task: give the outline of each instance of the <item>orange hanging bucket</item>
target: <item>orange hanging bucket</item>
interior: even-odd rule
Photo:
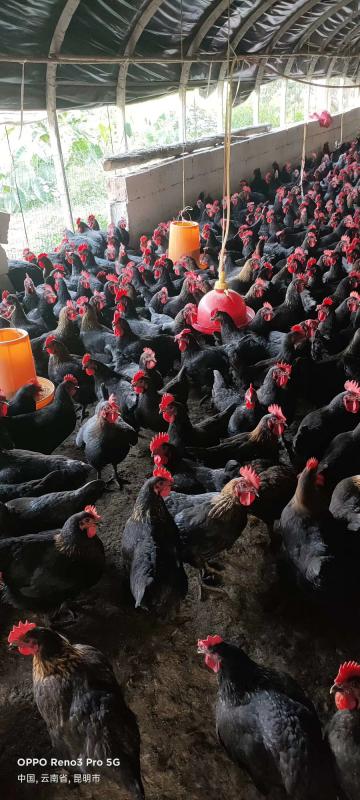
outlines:
[[[172,221],[170,225],[169,244],[168,254],[170,259],[175,263],[185,256],[192,257],[199,266],[200,259],[200,232],[198,223],[191,221],[182,220],[180,221]]]
[[[0,388],[4,393],[7,398],[11,397],[20,387],[36,379],[36,371],[28,333],[22,329],[6,328],[0,330]]]

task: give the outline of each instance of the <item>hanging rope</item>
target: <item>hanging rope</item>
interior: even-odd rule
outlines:
[[[21,139],[23,127],[24,111],[24,100],[25,78],[25,62],[23,62],[22,67],[21,87],[20,94],[20,126],[19,139]]]
[[[15,164],[10,144],[9,136],[7,127],[5,125],[5,130],[8,147],[9,152],[12,165],[14,180],[17,196],[19,206],[22,219],[25,236],[27,247],[29,247],[29,242],[22,205],[19,191],[18,186],[16,174]]]
[[[308,122],[310,99],[310,86],[309,84],[307,95],[307,100],[306,104],[304,124],[303,131],[303,140],[301,160],[300,179],[300,186],[302,199],[304,199],[304,195],[303,182],[305,165],[306,153],[306,148],[308,128]]]
[[[111,148],[111,152],[114,153],[114,148],[113,144],[112,131],[111,121],[109,112],[109,108],[107,104],[106,108],[107,110],[107,115],[109,132]]]
[[[181,134],[182,136],[182,207],[181,218],[183,218],[183,213],[190,207],[186,207],[185,194],[185,147],[187,130],[186,111],[186,88],[182,87],[181,90],[181,108],[182,130]],[[183,0],[181,0],[180,7],[180,46],[181,60],[183,60]]]
[[[227,90],[225,115],[224,156],[224,171],[223,194],[225,201],[225,208],[223,212],[223,233],[222,244],[219,257],[218,279],[215,285],[215,289],[225,290],[228,288],[225,276],[225,268],[224,264],[226,247],[229,231],[231,214],[230,209],[231,179],[230,179],[231,145],[232,109],[232,83],[235,64],[235,59],[230,63],[230,0],[228,0],[228,25],[227,56]]]

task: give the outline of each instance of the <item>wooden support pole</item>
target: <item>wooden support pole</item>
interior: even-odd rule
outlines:
[[[227,58],[227,52],[216,54],[196,54],[190,57],[172,56],[164,57],[160,55],[154,56],[132,56],[88,55],[52,54],[48,56],[32,56],[0,54],[0,63],[65,64],[162,64],[186,64],[190,66],[195,63],[202,64],[218,63],[223,64]],[[288,61],[290,54],[272,53],[264,53],[260,52],[255,54],[243,52],[238,54],[234,57],[236,61],[245,61],[256,64],[261,61],[282,60]],[[307,50],[292,53],[292,58],[302,58],[317,57],[318,53],[311,53]],[[339,53],[337,59],[350,62],[353,57]],[[333,53],[323,51],[321,55],[325,58],[333,57]]]
[[[57,187],[59,192],[61,205],[67,227],[73,230],[74,226],[70,199],[62,151],[56,107],[56,83],[57,61],[67,31],[73,17],[79,5],[80,0],[66,0],[59,17],[50,43],[49,54],[49,59],[44,63],[47,63],[46,76],[46,105],[51,145],[57,181]]]
[[[119,79],[116,98],[117,117],[119,122],[117,129],[117,139],[119,143],[120,150],[124,152],[128,152],[128,142],[126,128],[126,83],[127,69],[124,70],[122,66],[123,76],[123,80]]]
[[[55,74],[52,74],[56,67],[49,65],[47,71],[47,93],[46,102],[50,139],[54,163],[57,182],[57,187],[59,192],[61,205],[67,227],[73,230],[74,226],[70,198],[66,176],[60,137],[56,108],[56,85]]]

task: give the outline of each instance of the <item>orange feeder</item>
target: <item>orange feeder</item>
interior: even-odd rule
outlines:
[[[191,221],[180,220],[182,221],[174,221],[170,223],[169,245],[168,254],[170,259],[175,263],[185,256],[192,257],[199,266],[200,259],[200,232],[198,223]]]
[[[37,380],[41,385],[42,389],[41,394],[37,403],[37,408],[41,408],[52,401],[54,394],[54,387],[52,383],[46,379],[41,378],[37,379],[35,367],[29,336],[25,330],[21,329],[5,328],[7,329],[0,329],[0,388],[9,399],[19,388],[32,381]]]

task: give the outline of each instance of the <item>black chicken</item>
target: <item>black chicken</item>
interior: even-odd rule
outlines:
[[[17,649],[20,654],[33,656],[33,688],[35,702],[48,730],[53,746],[68,759],[75,759],[79,773],[91,773],[91,760],[96,766],[96,770],[127,791],[134,800],[144,800],[145,796],[140,771],[140,735],[135,715],[126,704],[110,664],[102,653],[89,645],[72,644],[63,636],[51,629],[36,626],[35,623],[20,623],[10,631],[8,639],[10,646]],[[103,766],[99,769],[98,765],[100,760]]]
[[[282,789],[287,797],[297,800],[336,800],[337,795],[328,748],[323,743],[320,724],[313,706],[300,687],[291,676],[257,664],[238,646],[226,642],[217,634],[198,641],[198,652],[205,656],[205,665],[219,676],[219,692],[216,710],[216,728],[219,741],[232,761],[247,771],[259,792],[266,797],[275,789]]]

